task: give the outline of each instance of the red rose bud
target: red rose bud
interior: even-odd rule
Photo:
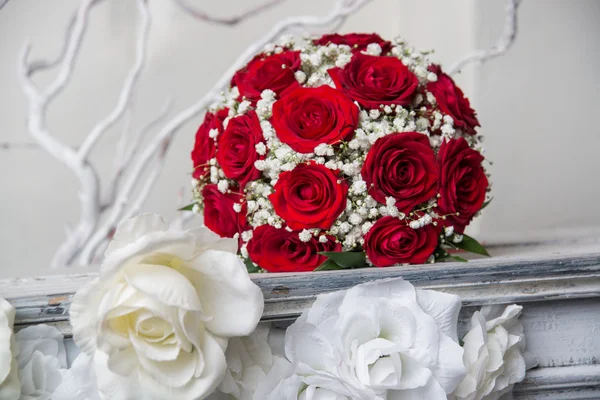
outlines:
[[[293,170],[281,173],[274,187],[274,191],[269,198],[277,215],[283,219],[289,228],[296,230],[315,228],[326,229],[330,228],[339,215],[344,211],[347,201],[348,185],[338,174],[322,165],[312,163],[298,164]]]
[[[254,166],[255,161],[264,159],[266,156],[257,154],[255,145],[263,141],[262,131],[259,120],[255,111],[250,111],[245,114],[236,117],[229,120],[227,127],[223,133],[219,137],[216,158],[224,173],[229,178],[239,182],[240,188],[244,188],[247,182],[254,180],[260,177],[261,173]]]
[[[274,103],[271,122],[280,140],[288,145],[294,150],[301,153],[311,153],[317,145],[322,143],[331,144],[336,144],[351,137],[358,125],[358,119],[359,109],[353,102],[337,90],[325,85],[315,88],[297,88],[290,92]]]
[[[200,180],[210,172],[209,160],[215,157],[215,138],[211,138],[209,134],[212,129],[217,130],[219,134],[223,132],[223,121],[228,116],[229,108],[225,108],[220,110],[215,114],[208,112],[204,115],[204,120],[198,129],[195,138],[195,143],[191,155],[194,167],[193,176],[196,179]]]
[[[336,87],[353,100],[357,101],[360,105],[368,109],[379,109],[381,105],[398,105],[405,106],[411,103],[419,82],[417,77],[396,57],[366,55],[361,53],[356,53],[344,68],[333,68],[328,71]]]
[[[484,158],[479,152],[469,147],[467,142],[464,138],[444,140],[437,155],[438,168],[440,172],[439,185],[439,191],[440,195],[436,212],[442,216],[446,216],[445,225],[454,225],[454,230],[458,233],[462,233],[473,217],[481,208],[485,199],[488,186],[488,180],[482,165]]]
[[[278,96],[287,89],[299,86],[294,73],[299,70],[301,65],[300,52],[290,50],[278,54],[268,55],[260,54],[256,56],[243,68],[236,73],[233,78],[231,84],[238,87],[241,96],[245,97],[254,104],[261,98],[261,92],[267,89],[273,90]]]
[[[208,184],[202,190],[202,196],[204,203],[204,208],[203,212],[205,225],[211,230],[222,237],[232,238],[237,233],[250,229],[246,219],[247,207],[245,201],[241,206],[241,212],[235,212],[233,206],[235,203],[239,204],[243,198],[239,194],[233,193],[224,194],[220,192],[215,184]]]
[[[437,81],[427,84],[427,90],[433,94],[441,112],[452,117],[454,121],[454,127],[462,130],[466,133],[472,135],[476,134],[475,127],[481,126],[477,119],[475,111],[471,108],[469,100],[465,97],[462,91],[454,82],[450,76],[442,72],[441,67],[437,65],[433,65],[428,69],[437,75]]]
[[[379,35],[375,34],[353,33],[355,34],[347,34],[343,35],[337,34],[326,34],[312,42],[316,45],[327,45],[331,43],[338,45],[347,45],[351,47],[353,52],[360,52],[365,50],[369,44],[376,43],[382,48],[382,54],[388,53],[391,49],[391,43],[381,38]]]
[[[438,236],[440,229],[432,224],[416,229],[409,227],[406,221],[388,216],[380,219],[374,224],[365,236],[364,248],[367,256],[373,265],[380,267],[385,267],[400,264],[410,263],[411,264],[420,264],[425,263],[434,252],[438,244]]]
[[[386,205],[386,197],[393,197],[396,201],[396,207],[402,212],[407,213],[415,206],[432,198],[437,194],[437,188],[438,172],[434,153],[431,147],[427,136],[416,132],[400,132],[387,135],[377,140],[368,153],[361,171],[362,176],[367,185],[368,192],[375,200]]]
[[[330,251],[341,251],[341,244],[335,242],[335,238],[328,235],[326,243],[321,243],[316,237],[312,237],[307,243],[300,240],[298,231],[290,232],[284,229],[278,229],[269,225],[262,225],[254,230],[252,238],[248,243],[247,248],[250,258],[253,262],[269,272],[295,272],[312,271],[321,265],[328,258],[318,254],[319,252]]]

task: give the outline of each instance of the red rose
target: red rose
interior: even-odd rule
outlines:
[[[317,238],[313,237],[307,242],[303,242],[299,239],[298,232],[289,232],[284,229],[278,229],[269,225],[262,225],[254,230],[252,239],[248,243],[247,248],[250,258],[253,262],[269,272],[295,272],[312,271],[326,261],[327,257],[318,254],[318,252],[329,251],[341,251],[341,244],[335,242],[334,236],[327,236],[328,241],[324,243],[319,242]]]
[[[406,222],[393,217],[388,216],[380,219],[374,224],[365,236],[364,248],[368,257],[372,264],[378,267],[385,267],[404,263],[419,264],[425,263],[429,257],[433,254],[438,244],[438,235],[440,230],[432,224],[430,224],[418,229],[414,229],[408,226]]]
[[[355,53],[350,62],[343,68],[330,68],[329,73],[338,89],[367,109],[377,109],[382,105],[398,105],[405,106],[410,104],[419,82],[416,76],[396,57],[367,55],[360,53]]]
[[[280,140],[288,145],[294,150],[301,153],[311,153],[317,145],[322,143],[331,144],[336,144],[351,137],[358,125],[359,108],[342,93],[326,85],[315,88],[296,88],[274,103],[271,122]]]
[[[347,200],[348,185],[338,174],[322,165],[311,163],[297,165],[292,171],[281,173],[274,187],[274,192],[269,197],[275,211],[286,223],[288,227],[294,230],[313,228],[328,229],[336,219],[345,209]]]
[[[441,112],[452,117],[454,121],[454,127],[462,130],[468,134],[474,135],[476,132],[474,128],[480,126],[475,111],[471,108],[469,100],[466,98],[460,88],[456,86],[451,77],[443,73],[439,65],[432,65],[429,69],[437,75],[437,81],[428,83],[427,90],[433,94]]]
[[[249,228],[246,218],[247,208],[245,201],[242,204],[243,197],[234,193],[223,194],[217,189],[217,185],[213,184],[205,185],[202,190],[204,223],[208,228],[222,237],[232,238],[237,233],[241,233]],[[232,206],[236,203],[242,203],[241,212],[237,213]]]
[[[331,43],[338,45],[347,45],[352,47],[352,52],[359,52],[365,50],[369,44],[376,43],[382,48],[382,54],[388,53],[391,49],[391,43],[381,38],[379,35],[375,34],[354,33],[352,34],[347,34],[343,35],[337,34],[326,34],[312,42],[316,45],[327,45]]]
[[[223,133],[218,137],[218,148],[216,156],[218,162],[227,178],[238,181],[242,190],[248,182],[257,179],[261,175],[260,171],[255,168],[254,162],[260,159],[265,159],[264,155],[259,155],[256,151],[255,145],[263,141],[262,131],[258,117],[254,111],[250,111],[245,114],[238,116],[229,120],[227,127]]]
[[[209,137],[209,132],[215,128],[219,133],[219,134],[223,132],[223,121],[228,115],[229,110],[226,108],[220,110],[215,114],[210,112],[206,112],[204,120],[198,129],[195,138],[195,143],[191,155],[194,167],[193,176],[196,179],[200,180],[210,171],[209,160],[215,157],[215,139]]]
[[[428,137],[420,133],[414,132],[396,132],[378,139],[369,151],[362,168],[361,174],[368,187],[368,193],[376,200],[381,203],[386,204],[386,197],[393,197],[396,201],[396,207],[403,212],[409,212],[413,207],[434,197],[437,192],[438,171],[434,153],[430,145]]]
[[[455,232],[462,233],[473,217],[481,208],[486,196],[488,185],[488,180],[481,164],[484,158],[479,152],[469,147],[467,141],[463,138],[447,140],[442,143],[437,157],[440,174],[439,183],[439,195],[437,212],[441,215],[446,215],[445,225],[454,225]]]
[[[232,80],[232,86],[237,86],[241,96],[244,96],[254,104],[260,99],[262,91],[269,89],[274,91],[278,95],[288,88],[299,86],[294,73],[299,70],[301,65],[300,52],[288,50],[278,54],[267,55],[261,54],[256,56],[243,68],[236,72]]]

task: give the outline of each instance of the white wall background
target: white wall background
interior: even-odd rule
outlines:
[[[598,189],[595,178],[600,162],[594,155],[600,147],[600,129],[594,119],[599,102],[600,80],[596,71],[600,61],[600,1],[588,0],[524,0],[521,9],[521,30],[516,44],[509,54],[480,68],[468,67],[457,79],[474,103],[487,138],[488,157],[493,159],[494,201],[475,228],[483,238],[500,241],[511,235],[555,235],[585,227],[600,227],[600,210],[595,206]],[[159,110],[169,92],[175,97],[174,111],[182,109],[200,97],[248,44],[263,34],[273,22],[285,16],[327,13],[329,0],[291,0],[234,28],[210,25],[193,20],[173,6],[170,0],[151,0],[153,26],[149,44],[149,62],[136,97],[134,127],[143,125]],[[49,274],[48,262],[64,236],[64,222],[77,221],[76,183],[69,171],[41,150],[0,150],[0,277]],[[98,119],[108,113],[134,57],[133,48],[136,13],[133,0],[109,0],[92,12],[91,23],[70,87],[50,106],[49,129],[62,140],[76,146]],[[388,38],[401,34],[417,47],[437,49],[434,58],[448,65],[476,47],[490,47],[500,32],[504,17],[503,1],[449,0],[376,0],[348,20],[341,31],[377,32]],[[67,21],[79,2],[75,0],[12,0],[0,13],[0,142],[31,142],[25,127],[26,103],[16,77],[16,57],[26,37],[35,45],[31,56],[52,58],[59,51]],[[144,209],[172,217],[178,205],[178,192],[188,199],[190,163],[188,159],[199,118],[184,126],[171,148],[165,170]],[[119,126],[103,139],[92,160],[100,166],[101,176],[109,177]],[[258,0],[225,0],[217,2],[194,2],[208,11],[224,16],[258,2]],[[43,85],[51,73],[39,80]]]

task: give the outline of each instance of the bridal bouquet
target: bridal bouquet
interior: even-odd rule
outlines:
[[[415,50],[400,39],[389,42],[374,34],[333,34],[297,43],[289,36],[267,47],[236,73],[220,100],[208,110],[197,132],[192,153],[195,203],[188,208],[203,213],[206,226],[222,237],[238,238],[240,252],[250,271],[289,272],[419,263],[450,259],[464,261],[447,250],[460,249],[486,255],[485,249],[463,231],[489,200],[489,187],[476,114],[462,92],[440,66],[430,63],[427,52]]]

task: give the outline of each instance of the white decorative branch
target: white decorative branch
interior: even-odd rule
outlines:
[[[465,65],[476,62],[481,64],[489,60],[504,54],[510,49],[514,42],[517,34],[518,26],[518,15],[517,11],[520,4],[521,0],[505,0],[505,6],[506,16],[503,31],[501,35],[494,46],[486,50],[479,50],[469,54],[452,66],[449,70],[449,74],[452,75],[460,71]]]
[[[197,9],[188,4],[186,0],[174,0],[175,3],[183,10],[195,18],[202,21],[211,23],[231,26],[236,25],[245,20],[279,4],[283,3],[286,0],[268,0],[252,8],[237,15],[228,17],[218,17],[207,13]]]
[[[49,104],[65,87],[70,79],[88,23],[88,19],[91,8],[102,0],[83,0],[68,27],[66,43],[58,58],[51,62],[28,62],[30,44],[26,43],[20,56],[19,75],[23,89],[29,101],[28,122],[29,131],[42,148],[64,164],[76,175],[79,181],[79,193],[81,212],[79,222],[70,232],[65,242],[60,246],[51,263],[53,267],[72,264],[77,254],[92,235],[101,216],[100,185],[96,171],[89,162],[87,158],[89,151],[102,134],[122,113],[123,104],[127,102],[138,75],[136,70],[141,68],[138,61],[143,59],[145,40],[149,26],[150,16],[146,0],[138,0],[137,3],[142,19],[140,26],[140,37],[145,38],[138,41],[138,56],[136,64],[129,75],[116,110],[94,128],[80,150],[76,150],[59,141],[46,128],[46,112]],[[32,81],[32,75],[39,70],[50,68],[55,65],[59,66],[59,73],[44,91],[40,90]],[[138,57],[141,51],[142,57]]]
[[[322,28],[345,19],[349,15],[355,12],[371,0],[336,0],[333,9],[324,17],[304,16],[287,18],[279,22],[264,36],[249,46],[220,78],[210,91],[203,96],[199,101],[182,111],[167,123],[140,156],[131,171],[103,225],[96,231],[81,253],[79,263],[83,265],[89,264],[93,260],[98,250],[109,237],[118,223],[130,214],[127,210],[132,208],[129,200],[132,192],[140,182],[140,176],[152,166],[151,162],[163,145],[167,150],[173,136],[178,129],[189,120],[197,115],[212,103],[229,83],[231,76],[266,45],[282,35],[299,29]],[[152,181],[156,179],[154,169],[148,178]],[[137,208],[137,202],[133,202],[133,208]],[[142,189],[142,193],[147,190],[147,186]]]
[[[321,29],[343,21],[370,0],[335,0],[332,10],[324,17],[303,16],[287,18],[277,23],[261,38],[250,46],[222,76],[210,91],[194,104],[183,110],[165,123],[170,104],[170,99],[156,118],[137,131],[131,132],[129,124],[136,87],[144,68],[147,43],[151,20],[147,0],[136,0],[141,22],[137,32],[135,61],[128,73],[115,105],[112,110],[91,129],[79,148],[73,148],[62,142],[48,130],[46,119],[47,109],[54,98],[69,84],[85,34],[91,9],[103,0],[81,0],[77,11],[68,24],[65,35],[65,43],[57,57],[52,60],[29,60],[30,46],[27,42],[21,52],[18,72],[23,90],[28,100],[28,128],[37,145],[62,163],[75,174],[79,183],[80,218],[73,228],[67,228],[67,237],[56,253],[51,263],[52,267],[79,264],[85,265],[99,258],[119,222],[139,212],[159,177],[170,145],[175,134],[181,126],[201,112],[214,101],[228,84],[231,76],[266,45],[284,34],[302,30]],[[96,169],[89,161],[89,156],[106,132],[118,122],[124,120],[124,131],[117,145],[115,161],[115,172],[109,183],[107,192],[103,199]],[[193,9],[181,0],[175,0],[183,9],[199,20],[233,26],[286,0],[269,0],[237,16],[226,18],[213,17]],[[47,87],[40,89],[34,83],[32,78],[37,72],[58,67],[58,73],[55,78]],[[143,137],[162,124],[155,137],[142,147]]]

